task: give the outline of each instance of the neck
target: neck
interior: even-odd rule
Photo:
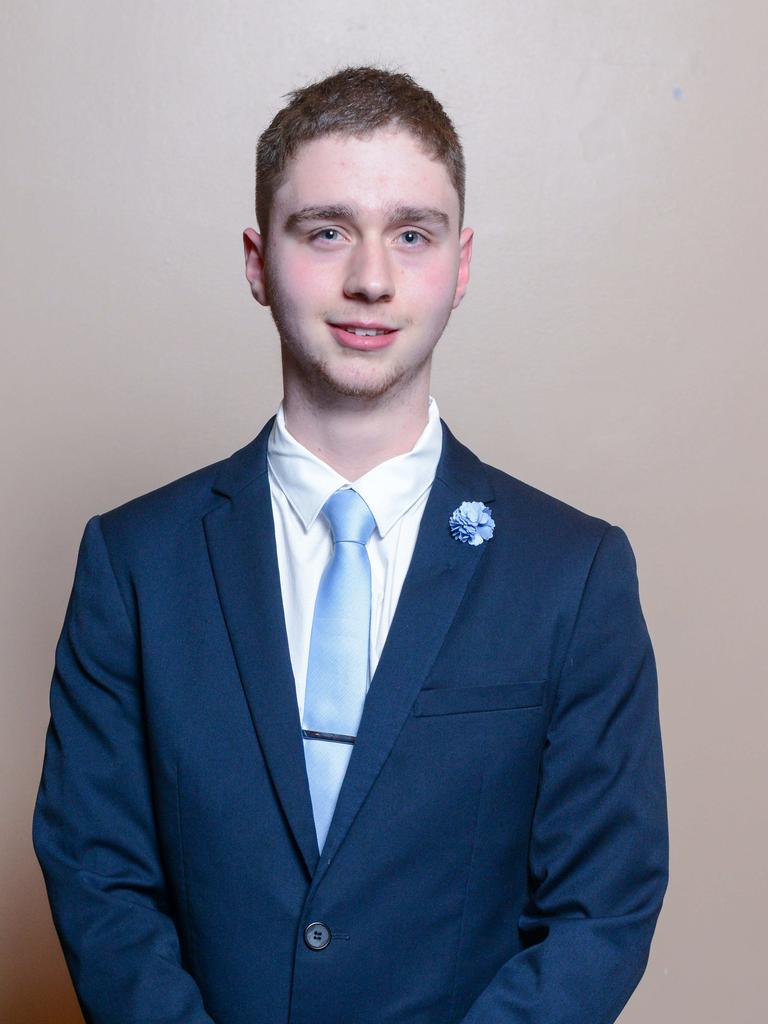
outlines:
[[[350,403],[343,399],[320,408],[299,391],[286,386],[283,398],[283,409],[286,428],[296,440],[346,479],[352,482],[383,461],[411,450],[427,425],[429,400],[428,383],[419,393],[402,393],[386,402],[375,404],[370,402]]]

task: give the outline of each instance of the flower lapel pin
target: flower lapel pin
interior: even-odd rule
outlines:
[[[449,519],[449,524],[452,535],[456,540],[476,546],[490,539],[493,535],[495,523],[491,515],[491,510],[480,501],[463,501],[459,507],[453,511]]]

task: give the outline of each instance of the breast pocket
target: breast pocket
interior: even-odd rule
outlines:
[[[451,686],[423,689],[418,695],[411,710],[414,716],[427,716],[489,712],[520,708],[533,708],[542,706],[544,698],[546,680],[527,680],[516,682],[475,686]]]

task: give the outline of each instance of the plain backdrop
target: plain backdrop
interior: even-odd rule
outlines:
[[[2,674],[0,760],[3,799],[0,927],[1,1019],[9,1024],[72,1024],[82,1021],[57,941],[31,839],[31,817],[41,769],[54,651],[70,591],[79,541],[88,518],[229,454],[252,439],[281,399],[278,341],[270,318],[251,298],[243,275],[241,231],[253,222],[253,146],[289,90],[347,64],[374,63],[409,72],[441,99],[464,139],[468,169],[467,220],[477,230],[469,291],[435,352],[432,391],[451,430],[484,460],[626,530],[637,555],[642,602],[657,654],[671,824],[671,880],[645,976],[621,1018],[623,1024],[756,1021],[765,1005],[767,851],[766,756],[766,358],[768,10],[762,0],[492,0],[464,3],[403,0],[313,3],[6,0],[2,7],[2,404]]]

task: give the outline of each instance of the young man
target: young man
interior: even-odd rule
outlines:
[[[356,67],[298,91],[260,139],[257,160],[258,231],[245,231],[246,274],[256,301],[270,308],[281,340],[284,400],[254,440],[230,457],[87,521],[56,661],[44,765],[32,833],[58,931],[85,1017],[95,1024],[603,1024],[614,1021],[643,974],[667,879],[666,808],[653,653],[640,607],[633,554],[625,534],[483,463],[451,434],[428,391],[432,352],[468,281],[473,231],[463,227],[464,167],[460,143],[441,105],[406,75]]]

